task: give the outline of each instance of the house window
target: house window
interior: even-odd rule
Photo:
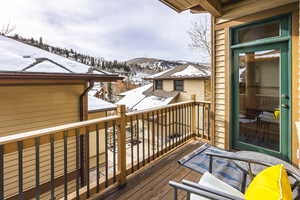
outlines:
[[[163,81],[161,80],[155,80],[155,89],[163,89]]]
[[[262,25],[251,27],[244,28],[238,31],[238,43],[248,42],[261,39],[275,37],[280,36],[280,24],[277,22],[273,23],[270,23]]]
[[[264,41],[269,40],[269,43],[272,39],[273,41],[281,37],[289,37],[290,33],[289,17],[284,17],[282,18],[277,18],[270,20],[265,20],[258,22],[253,23],[249,25],[250,24],[247,24],[236,27],[235,26],[232,30],[233,39],[232,37],[232,45],[234,45],[230,48],[235,48],[235,45],[251,42],[259,42],[263,43]],[[236,48],[238,48],[242,45],[240,45]]]
[[[174,80],[174,90],[177,91],[184,91],[184,81],[182,80]]]

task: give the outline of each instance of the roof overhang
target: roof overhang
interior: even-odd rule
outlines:
[[[165,78],[167,77],[161,78],[142,78],[145,80],[206,80],[210,79],[210,76],[207,76],[203,77],[173,77]]]
[[[184,0],[158,0],[160,1],[171,8],[177,12],[181,12],[184,11],[189,10],[193,13],[206,13],[208,12],[214,16],[218,17],[222,15],[222,3],[218,0],[192,0],[188,1]]]
[[[117,106],[111,106],[113,107],[109,107],[101,109],[88,110],[88,113],[92,114],[93,113],[97,113],[107,111],[112,111],[117,109]]]
[[[82,74],[76,73],[78,74],[62,73],[49,73],[29,72],[0,72],[0,80],[9,80],[14,79],[14,80],[18,79],[27,80],[87,80],[110,82],[120,80],[121,80],[125,77],[117,76],[119,75],[95,74]]]

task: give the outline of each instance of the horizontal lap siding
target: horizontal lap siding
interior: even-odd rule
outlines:
[[[79,97],[82,93],[84,89],[84,84],[76,84],[72,85],[43,85],[21,86],[0,86],[0,93],[1,97],[6,97],[0,99],[0,136],[8,135],[60,125],[79,121]],[[18,192],[18,153],[14,152],[5,155],[4,165],[5,197],[15,196]],[[24,191],[35,187],[35,167],[36,163],[35,154],[35,147],[24,149],[23,154],[23,177]],[[44,144],[40,146],[40,184],[46,183],[50,181],[50,144]],[[55,141],[55,178],[62,176],[64,171],[64,165],[63,158],[64,154],[63,145],[63,140]],[[75,150],[75,137],[68,137],[68,172],[74,171],[76,159]],[[61,197],[63,193],[63,186],[56,189],[57,196]],[[44,193],[41,199],[49,199],[49,193]],[[69,192],[75,186],[73,182],[69,182]]]
[[[225,148],[225,33],[224,29],[220,29],[222,30],[216,30],[215,33],[215,85],[214,89],[215,95],[214,93],[215,103],[215,144],[216,146],[221,148]]]

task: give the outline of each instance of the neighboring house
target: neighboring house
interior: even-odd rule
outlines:
[[[186,64],[152,75],[144,79],[153,81],[154,86],[153,91],[155,93],[175,92],[179,93],[178,99],[176,97],[176,102],[186,101],[191,99],[191,95],[195,94],[197,100],[210,100],[211,85],[210,74],[210,70],[207,66],[199,65]]]
[[[270,0],[266,1],[244,0],[187,1],[182,0],[160,0],[178,12],[189,10],[193,13],[199,13],[208,12],[212,14],[212,109],[214,118],[213,125],[214,137],[212,143],[220,148],[229,149],[252,150],[262,152],[282,158],[296,165],[299,165],[300,135],[296,128],[296,122],[300,120],[299,109],[300,84],[299,77],[299,0]]]
[[[89,92],[88,99],[88,118],[89,120],[94,119],[101,118],[117,114],[117,105],[98,98],[94,96],[90,95],[90,93]],[[106,130],[103,129],[99,130],[99,145],[100,163],[104,163],[105,161],[104,155],[105,153],[105,131]],[[97,150],[96,149],[96,145],[90,145],[89,153],[90,157],[91,164],[90,165],[91,168],[96,166],[96,154]],[[96,135],[92,131],[89,138],[90,144],[95,144],[96,139]],[[112,139],[112,132],[110,128],[108,131],[108,142],[111,143]]]
[[[104,82],[115,81],[123,79],[117,75],[93,69],[88,66],[25,44],[3,36],[0,36],[0,124],[0,137],[17,134],[29,131],[41,129],[80,121],[88,119],[89,108],[98,110],[98,106],[102,107],[92,99],[89,106],[87,95],[89,89],[93,86],[94,82]],[[28,159],[23,162],[24,171],[24,190],[31,194],[31,189],[34,185],[33,177],[35,163]],[[43,155],[41,166],[41,184],[46,184],[49,179],[49,146],[43,144],[39,150]],[[62,152],[55,159],[56,166],[55,177],[58,178],[62,176],[64,167],[62,159],[63,155],[63,149],[62,140],[55,141],[55,152]],[[75,145],[75,141],[74,137],[70,137],[68,141],[68,158],[70,162],[68,164],[68,172],[74,173],[75,165]],[[15,199],[18,192],[17,185],[19,184],[15,181],[5,188],[5,195]],[[5,163],[5,170],[18,168],[13,160],[17,160],[17,153],[13,153],[5,156],[9,161]],[[23,152],[34,160],[34,149],[30,148]],[[15,174],[7,173],[3,176],[5,180],[14,180]],[[75,181],[71,181],[71,186]]]
[[[180,94],[176,91],[165,92],[157,91],[153,91],[153,87],[152,83],[147,85],[143,86],[124,92],[119,95],[123,97],[122,99],[116,103],[120,105],[125,105],[128,111],[134,111],[148,109],[159,106],[167,105],[173,102],[175,102],[176,97]]]

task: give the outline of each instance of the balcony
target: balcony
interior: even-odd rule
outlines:
[[[166,184],[170,180],[178,180],[189,177],[193,180],[199,179],[199,174],[179,166],[176,161],[199,146],[203,142],[210,142],[212,136],[210,118],[211,118],[210,103],[193,100],[189,101],[137,112],[125,113],[125,106],[119,106],[117,115],[44,129],[0,138],[0,199],[84,199],[100,195],[109,199],[118,199],[127,196],[131,199],[140,199],[142,194],[151,198],[155,197],[159,199],[171,196],[171,188]]]

